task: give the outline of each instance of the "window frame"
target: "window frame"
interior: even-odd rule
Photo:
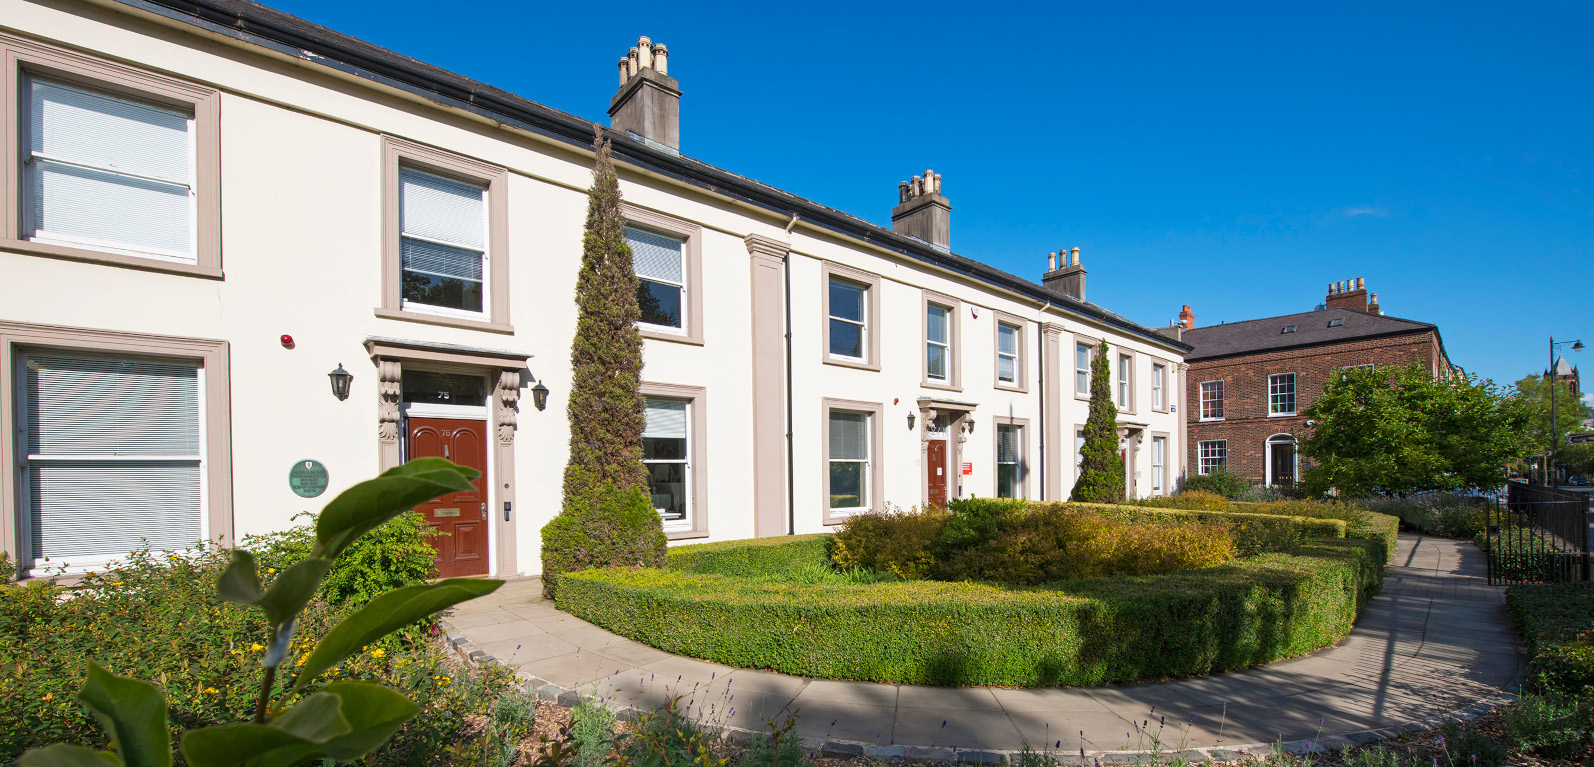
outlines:
[[[1073,362],[1071,366],[1074,382],[1074,399],[1078,400],[1087,401],[1091,399],[1091,366],[1100,347],[1101,339],[1075,334],[1072,352]],[[1088,352],[1087,367],[1082,370],[1078,366],[1078,351],[1080,346],[1086,346]],[[1082,371],[1085,375],[1084,388],[1080,390],[1079,383],[1079,376]]]
[[[1198,474],[1205,475],[1217,468],[1226,468],[1227,439],[1219,439],[1215,440],[1197,440],[1197,460]],[[1209,456],[1206,452],[1208,445],[1214,446],[1213,450],[1218,454],[1215,465],[1209,465]]]
[[[1029,419],[1004,416],[995,419],[992,432],[993,440],[992,449],[993,461],[992,466],[993,492],[991,497],[1000,497],[999,476],[997,469],[1000,465],[1000,429],[1004,427],[1018,428],[1018,459],[1017,468],[1020,499],[1027,500],[1031,498],[1030,476],[1035,472],[1030,470],[1029,441]]]
[[[1028,349],[1029,337],[1028,328],[1029,322],[1016,316],[998,310],[993,312],[995,320],[993,324],[993,375],[994,389],[1024,393],[1029,391]],[[1015,329],[1014,382],[1005,384],[1000,378],[1000,335],[1003,325]]]
[[[0,442],[0,465],[15,467],[21,446],[17,415],[16,369],[18,357],[43,351],[167,359],[195,362],[201,367],[203,471],[205,516],[201,526],[211,540],[222,544],[234,540],[232,489],[232,467],[229,344],[225,341],[161,336],[114,331],[0,321],[0,394],[0,431],[6,435]],[[20,567],[22,521],[17,471],[0,471],[0,548]]]
[[[820,271],[820,286],[822,307],[821,362],[825,364],[874,371],[881,371],[879,306],[881,302],[881,275],[823,260]],[[864,357],[861,359],[832,355],[830,351],[830,317],[829,288],[832,280],[839,280],[864,289]]]
[[[1171,495],[1169,484],[1170,474],[1168,470],[1171,440],[1170,434],[1162,432],[1151,432],[1150,463],[1150,492],[1152,496],[1164,496]],[[1157,464],[1157,445],[1160,440],[1162,450],[1161,464]],[[1158,472],[1160,468],[1162,475],[1159,483]]]
[[[638,322],[637,327],[643,338],[698,346],[704,345],[702,248],[703,226],[694,222],[622,201],[621,212],[628,227],[683,240],[683,275],[685,279],[682,289],[683,329],[677,330]]]
[[[1198,410],[1199,422],[1213,422],[1226,420],[1226,379],[1215,379],[1201,382],[1198,386]],[[1217,409],[1221,411],[1217,416],[1207,416],[1209,401],[1218,403]],[[1217,384],[1218,396],[1209,400],[1207,396],[1207,388],[1209,384]]]
[[[507,169],[432,147],[385,134],[381,136],[382,148],[381,198],[382,212],[382,285],[381,304],[373,311],[376,317],[500,333],[514,333],[510,317],[508,236]],[[468,312],[441,308],[436,313],[404,305],[402,299],[400,176],[401,166],[467,183],[486,186],[487,242],[483,292],[485,311],[472,318]]]
[[[1153,360],[1151,367],[1150,385],[1151,391],[1151,408],[1153,412],[1165,413],[1169,412],[1168,383],[1168,364],[1165,362]],[[1159,383],[1159,371],[1161,375]]]
[[[0,56],[5,62],[0,94],[6,113],[0,133],[5,149],[0,168],[5,177],[4,225],[0,227],[0,250],[30,255],[217,280],[223,279],[221,221],[220,91],[93,56],[0,33]],[[191,128],[193,200],[193,263],[81,245],[46,243],[23,239],[22,208],[24,201],[21,142],[24,136],[22,78],[37,77],[187,112],[192,116]]]
[[[921,356],[921,387],[949,391],[962,391],[961,366],[961,329],[962,301],[951,296],[928,290],[922,290],[920,310],[921,324],[920,342]],[[932,304],[948,311],[947,359],[948,371],[944,381],[930,378],[928,366],[929,358],[928,313]]]
[[[691,507],[688,512],[686,524],[665,522],[664,531],[668,540],[679,540],[708,537],[710,533],[707,479],[708,453],[708,391],[703,387],[662,383],[641,382],[637,388],[642,396],[686,401],[688,406],[687,471]]]
[[[1293,372],[1268,374],[1268,417],[1292,417],[1297,415],[1298,409],[1298,398],[1297,375]],[[1276,391],[1279,387],[1275,384],[1275,380],[1286,376],[1289,378],[1289,389],[1287,394],[1291,408],[1287,411],[1275,411],[1275,398],[1284,396],[1286,392]]]
[[[1135,414],[1137,409],[1136,377],[1138,356],[1136,352],[1119,348],[1117,352],[1113,372],[1115,403],[1121,413]],[[1126,361],[1128,377],[1123,379]],[[1123,401],[1117,402],[1121,396]]]
[[[825,398],[821,402],[821,429],[819,446],[820,460],[822,525],[838,525],[859,514],[881,512],[884,508],[883,496],[884,484],[884,403]],[[869,457],[866,461],[868,474],[863,483],[870,496],[864,507],[839,511],[830,508],[830,416],[832,411],[859,413],[869,415]]]

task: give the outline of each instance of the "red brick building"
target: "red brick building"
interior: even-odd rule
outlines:
[[[1310,426],[1302,414],[1321,394],[1327,381],[1340,369],[1359,366],[1400,367],[1419,361],[1438,373],[1458,370],[1449,362],[1436,325],[1383,315],[1375,293],[1369,296],[1361,278],[1332,284],[1325,304],[1310,312],[1196,328],[1187,307],[1180,320],[1182,341],[1195,347],[1186,358],[1189,370],[1185,409],[1189,433],[1189,467],[1201,475],[1219,465],[1256,483],[1293,485],[1301,470],[1295,444]]]

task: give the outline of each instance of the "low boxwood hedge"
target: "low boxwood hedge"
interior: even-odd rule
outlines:
[[[827,533],[795,536],[784,536],[688,545],[672,547],[666,553],[667,568],[695,573],[747,577],[767,577],[793,573],[812,563],[824,563],[828,555],[830,537]]]
[[[1347,633],[1362,604],[1381,587],[1384,551],[1380,540],[1322,538],[1289,553],[1275,553],[1204,569],[1154,576],[1090,579],[1030,588],[1006,588],[986,583],[917,581],[854,586],[776,582],[726,575],[724,569],[800,564],[821,551],[822,537],[713,544],[672,550],[669,569],[596,569],[562,578],[557,606],[583,619],[664,650],[732,665],[817,677],[929,684],[1033,686],[1095,685],[1236,669],[1298,655],[1329,645]]]
[[[1126,520],[1156,523],[1177,520],[1190,520],[1206,523],[1224,523],[1236,527],[1243,524],[1278,530],[1287,530],[1305,538],[1346,538],[1348,524],[1342,520],[1241,512],[1237,511],[1227,512],[1162,508],[1126,505],[1090,504],[1072,504],[1090,509],[1105,516]]]

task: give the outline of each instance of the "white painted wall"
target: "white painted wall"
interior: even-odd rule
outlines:
[[[27,0],[0,0],[0,23],[14,33],[122,59],[222,90],[223,266],[227,278],[217,281],[0,252],[0,320],[227,340],[231,345],[234,513],[238,534],[278,529],[378,468],[376,371],[361,344],[369,335],[525,352],[531,355],[530,371],[553,392],[546,413],[522,396],[515,471],[519,562],[500,564],[500,573],[539,572],[540,528],[557,513],[569,429],[563,411],[570,388],[569,347],[575,327],[573,292],[580,253],[591,157],[347,81],[305,62],[292,62],[83,4],[41,5]],[[994,415],[1028,418],[1030,493],[1040,494],[1040,309],[1031,302],[861,246],[811,234],[748,208],[621,168],[626,201],[703,225],[704,345],[646,341],[644,380],[707,388],[710,541],[753,535],[752,397],[748,251],[741,238],[749,232],[790,243],[796,533],[824,529],[820,399],[830,397],[884,403],[886,500],[907,508],[922,497],[918,431],[907,429],[906,414],[924,394],[976,403],[976,428],[963,447],[975,473],[964,479],[963,495],[994,495]],[[510,168],[508,250],[512,333],[504,334],[377,318],[381,286],[381,139],[383,132]],[[823,259],[882,274],[882,372],[859,371],[819,363],[824,321],[819,271]],[[961,297],[962,393],[932,392],[921,388],[923,288]],[[994,326],[996,309],[1030,320],[1024,343],[1030,393],[1018,394],[994,388]],[[1071,316],[1049,313],[1044,319],[1136,351],[1141,402],[1149,402],[1150,357],[1170,361],[1168,402],[1181,405],[1176,353]],[[1064,481],[1072,487],[1073,429],[1084,421],[1088,406],[1072,397],[1071,339],[1065,332],[1061,372],[1063,389]],[[293,461],[321,459],[332,477],[327,496],[307,501],[289,492],[285,475]],[[352,396],[343,403],[330,396],[326,373],[341,363],[355,375]],[[1137,418],[1178,439],[1178,413],[1157,414],[1143,406]],[[1188,451],[1176,442],[1169,447],[1170,478]],[[1149,437],[1136,464],[1149,488]],[[895,189],[881,189],[881,208],[894,201]],[[298,341],[290,351],[277,342],[284,333]]]

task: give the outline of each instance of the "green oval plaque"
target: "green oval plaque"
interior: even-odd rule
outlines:
[[[289,473],[289,481],[290,489],[298,496],[308,498],[316,497],[324,493],[328,486],[328,473],[323,464],[318,461],[308,459],[295,462]]]

